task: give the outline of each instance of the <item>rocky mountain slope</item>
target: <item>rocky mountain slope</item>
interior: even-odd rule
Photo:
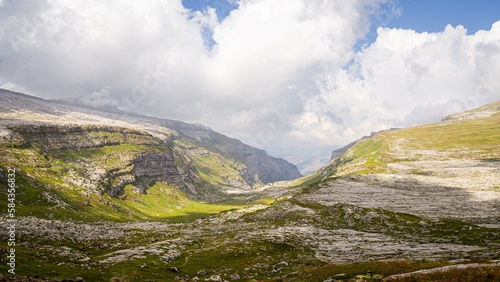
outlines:
[[[119,217],[143,218],[165,213],[153,210],[177,209],[185,203],[191,203],[190,199],[208,201],[220,201],[228,198],[228,193],[245,193],[270,182],[293,179],[301,176],[296,167],[282,159],[270,157],[263,151],[246,145],[239,141],[215,132],[206,127],[170,120],[95,111],[44,100],[0,89],[0,170],[5,171],[10,168],[16,168],[24,193],[20,198],[27,204],[20,209],[28,215],[43,209],[45,214],[69,216],[91,214],[104,216],[114,213]],[[170,199],[166,207],[159,203],[153,205],[140,196],[150,192]],[[145,215],[140,205],[150,206],[151,213]],[[46,207],[32,207],[33,203],[44,202]],[[61,213],[62,207],[70,211]]]
[[[271,205],[255,205],[184,223],[134,222],[80,222],[38,218],[31,216],[18,218],[20,274],[78,281],[354,281],[486,281],[498,281],[500,277],[500,142],[500,101],[475,110],[472,119],[470,112],[439,123],[382,132],[359,141],[325,167],[314,174],[297,180],[277,183],[262,188],[262,194],[275,200]],[[153,187],[157,192],[166,187]]]

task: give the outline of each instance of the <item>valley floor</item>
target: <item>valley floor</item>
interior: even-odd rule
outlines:
[[[336,274],[347,274],[336,278],[356,279],[356,275],[366,275],[369,270],[371,279],[448,265],[479,262],[494,279],[500,277],[498,261],[500,257],[500,205],[497,191],[482,191],[472,192],[462,189],[436,185],[409,177],[385,175],[357,175],[334,178],[306,188],[292,197],[278,201],[271,205],[253,205],[244,209],[227,211],[188,223],[131,222],[127,223],[98,222],[90,223],[41,219],[33,217],[18,217],[16,225],[16,273],[20,276],[36,276],[54,279],[67,279],[93,281],[201,281],[324,281]],[[4,254],[0,268],[3,275],[8,273]],[[405,276],[394,276],[395,280]],[[6,242],[2,250],[6,252]]]

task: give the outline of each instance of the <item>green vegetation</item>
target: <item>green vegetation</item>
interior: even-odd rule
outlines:
[[[245,207],[243,204],[229,204],[203,203],[192,200],[183,192],[178,189],[160,182],[149,188],[146,194],[138,194],[132,185],[125,186],[124,192],[118,199],[105,195],[88,194],[82,198],[82,192],[75,189],[63,189],[51,188],[33,180],[18,172],[16,180],[18,186],[17,193],[17,216],[35,216],[43,218],[66,219],[73,219],[93,222],[97,220],[125,221],[150,220],[177,222],[187,222],[226,210]],[[0,204],[7,207],[6,196],[0,198]],[[7,190],[2,182],[2,195]],[[51,183],[55,183],[54,179],[49,179]]]
[[[109,281],[114,277],[124,281],[173,281],[175,277],[197,276],[202,280],[216,274],[227,280],[236,273],[243,281],[321,281],[333,277],[355,281],[359,275],[377,282],[381,277],[450,265],[455,257],[470,262],[488,262],[487,258],[497,258],[500,234],[500,228],[490,228],[455,219],[426,217],[379,208],[364,207],[345,203],[326,203],[316,199],[314,193],[334,181],[356,178],[353,174],[391,173],[391,163],[428,160],[430,155],[437,160],[471,159],[497,163],[500,159],[500,129],[500,113],[487,118],[445,122],[399,130],[383,132],[361,141],[320,171],[290,183],[290,187],[284,187],[287,196],[276,199],[265,192],[217,199],[221,187],[245,183],[240,172],[246,168],[237,157],[229,158],[221,146],[212,150],[199,146],[206,143],[217,146],[217,134],[211,138],[171,139],[167,144],[147,134],[135,131],[86,127],[77,130],[65,129],[62,133],[81,147],[66,147],[55,143],[49,131],[43,133],[39,144],[19,143],[17,148],[5,144],[0,147],[0,163],[3,170],[13,167],[17,168],[16,216],[35,216],[40,218],[62,220],[59,230],[72,224],[86,222],[90,228],[109,220],[100,227],[120,230],[108,237],[97,235],[79,242],[72,237],[50,238],[43,231],[31,237],[20,232],[16,242],[16,257],[20,263],[16,268],[18,275],[41,276],[56,279],[69,279],[79,276],[89,281]],[[431,281],[438,280],[477,281],[495,281],[500,279],[499,267],[480,267],[466,270],[457,270],[413,276],[395,281]],[[164,170],[157,174],[133,174],[138,155],[174,155],[176,159],[160,160],[173,163],[183,172],[174,176],[180,178],[193,177],[190,187],[164,177]],[[442,248],[438,254],[443,260],[416,259],[410,253],[420,248]],[[193,187],[215,197],[213,202],[196,201],[190,191]],[[138,256],[125,258],[114,263],[102,262],[118,251],[129,252]],[[256,204],[264,204],[270,207],[240,216],[235,210]],[[353,263],[331,264],[337,251],[342,252],[342,262],[364,257]],[[3,181],[0,185],[0,205],[7,206],[6,185]],[[7,273],[6,255],[0,257],[0,272]],[[6,254],[7,241],[0,243],[0,254]],[[367,246],[382,249],[373,255]],[[171,251],[175,253],[167,259],[161,255]],[[391,243],[402,246],[386,251]],[[349,240],[351,235],[358,236],[359,242]],[[147,160],[153,167],[158,158]],[[376,261],[390,257],[393,261]],[[55,227],[59,221],[50,221]],[[76,137],[85,132],[81,140]],[[462,249],[453,251],[454,245]]]
[[[498,142],[500,139],[500,132],[499,128],[500,120],[500,112],[487,118],[458,121],[452,121],[420,126],[413,127],[392,132],[386,136],[392,140],[405,139],[411,141],[405,143],[405,147],[414,150],[431,150],[444,151],[450,153],[449,157],[458,158],[486,158],[500,154],[500,150]]]
[[[148,189],[147,194],[139,194],[135,192],[133,185],[126,185],[124,194],[119,198],[112,198],[110,202],[127,211],[131,218],[138,218],[146,220],[155,220],[166,221],[174,223],[181,222],[190,222],[196,219],[205,217],[211,214],[216,214],[223,211],[245,207],[241,205],[214,204],[208,203],[198,202],[191,199],[183,192],[164,183],[159,182]]]
[[[368,139],[363,140],[351,148],[342,156],[324,168],[319,172],[330,172],[330,176],[338,175],[383,173],[391,171],[386,164],[407,161],[427,160],[429,156],[443,160],[452,159],[476,159],[488,161],[494,161],[500,159],[500,147],[498,141],[500,137],[500,112],[489,117],[478,119],[440,122],[438,123],[382,132]],[[317,173],[304,179],[304,183],[311,184],[326,177]]]
[[[210,184],[218,187],[223,186],[233,186],[235,182],[241,185],[245,183],[245,181],[242,177],[241,172],[246,166],[234,159],[230,159],[221,155],[221,154],[203,149],[185,140],[175,140],[175,143],[180,151],[187,155],[192,160],[192,164],[203,181]]]
[[[345,274],[346,279],[355,279],[356,276],[370,274],[373,276],[378,275],[385,277],[392,275],[406,273],[425,269],[429,269],[449,265],[449,262],[444,261],[422,260],[415,261],[396,260],[392,261],[373,261],[344,264],[329,264],[316,267],[311,267],[303,269],[300,273],[292,274],[286,280],[291,282],[298,281],[316,281],[321,282],[336,275]]]
[[[207,152],[200,156],[194,157],[193,162],[194,166],[199,173],[200,177],[205,181],[213,185],[231,185],[230,180],[234,181],[238,180],[242,183],[244,183],[237,166],[241,167],[243,166],[233,161],[228,160],[219,155],[215,153]]]
[[[169,185],[160,178],[150,177],[135,177],[132,173],[135,158],[140,154],[164,153],[169,154],[173,151],[165,145],[160,145],[148,135],[125,131],[98,131],[92,127],[82,138],[86,140],[95,138],[117,144],[86,148],[70,148],[54,150],[45,149],[31,145],[23,148],[0,147],[0,162],[4,172],[8,168],[16,168],[18,216],[35,216],[43,218],[64,219],[73,219],[86,221],[105,220],[117,221],[156,220],[176,222],[189,222],[201,217],[227,210],[245,207],[245,201],[229,204],[205,203],[193,200],[175,184]],[[214,153],[207,155],[193,155],[193,163],[202,180],[206,181],[204,189],[213,194],[217,195],[216,187],[222,185],[230,185],[230,181],[241,179],[237,169],[241,165],[233,161],[229,161]],[[49,138],[43,141],[43,136],[38,138],[45,147],[57,146]],[[182,163],[182,158],[174,158],[177,165],[189,170],[189,165]],[[122,189],[117,198],[107,194],[112,189]],[[6,197],[0,197],[0,204],[7,204]],[[91,174],[95,174],[95,180],[88,179]],[[61,134],[74,134],[63,131]],[[3,189],[0,193],[4,194],[7,189]],[[2,189],[7,184],[1,183]]]

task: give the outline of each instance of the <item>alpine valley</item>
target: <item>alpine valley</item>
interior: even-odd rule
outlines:
[[[0,242],[0,281],[500,281],[500,101],[463,113],[453,115],[437,123],[374,133],[333,152],[331,163],[312,174],[303,177],[294,165],[203,126],[170,120],[83,108],[0,89],[0,186],[1,220],[4,227],[15,222],[15,233],[5,227],[0,230],[3,238],[14,238],[15,245],[5,239]],[[15,275],[8,275],[9,263],[13,248],[15,255]],[[9,184],[16,183],[15,197],[9,197]]]

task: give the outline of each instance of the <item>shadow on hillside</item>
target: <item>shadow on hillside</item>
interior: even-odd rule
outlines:
[[[449,218],[462,220],[477,224],[487,224],[500,225],[500,193],[492,190],[483,191],[479,188],[475,191],[456,187],[437,185],[430,182],[420,181],[407,177],[381,178],[376,175],[357,175],[335,179],[324,184],[317,190],[305,196],[311,200],[327,205],[333,205],[339,203],[345,203],[368,208],[380,208],[397,212],[407,213],[430,218]]]

